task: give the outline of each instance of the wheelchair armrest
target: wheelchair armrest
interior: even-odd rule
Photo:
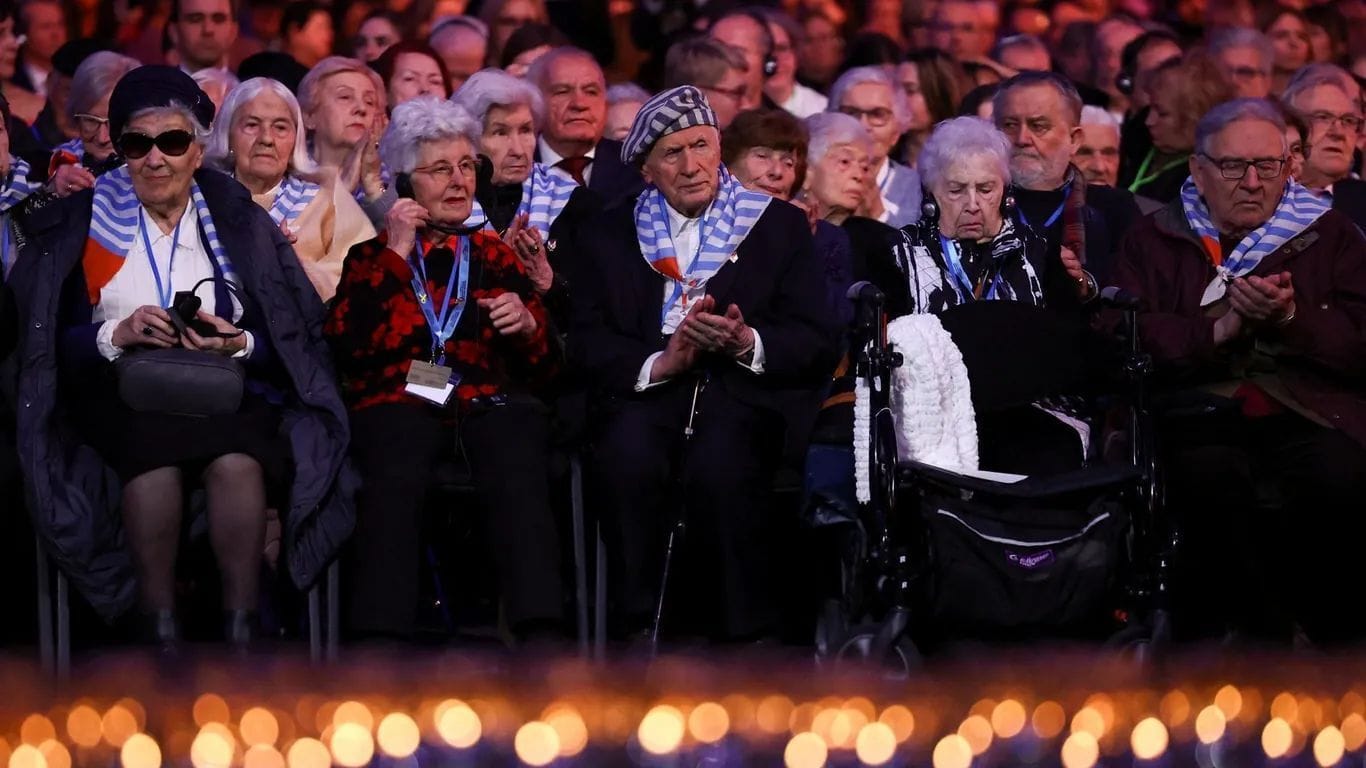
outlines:
[[[914,461],[905,461],[898,464],[898,483],[910,483],[926,481],[948,489],[982,493],[1004,498],[1025,499],[1039,499],[1070,493],[1104,489],[1135,482],[1142,476],[1139,470],[1131,466],[1103,466],[1089,467],[1058,474],[1028,476],[1016,482],[1004,482],[971,476]]]

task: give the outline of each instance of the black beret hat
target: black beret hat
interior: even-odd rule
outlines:
[[[237,75],[242,82],[255,77],[266,77],[282,83],[293,93],[297,94],[299,85],[304,76],[308,73],[308,69],[288,54],[270,51],[262,51],[243,59],[238,68]]]
[[[191,76],[176,67],[161,65],[144,65],[130,71],[121,78],[111,93],[108,112],[111,135],[115,140],[121,135],[128,120],[134,114],[145,109],[169,106],[174,102],[187,107],[204,128],[210,127],[215,111],[213,103]]]

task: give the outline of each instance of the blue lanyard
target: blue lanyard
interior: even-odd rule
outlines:
[[[977,300],[975,289],[961,262],[961,249],[956,241],[948,239],[941,234],[939,238],[945,264],[954,280],[963,288],[967,300]],[[992,279],[991,285],[984,293],[982,298],[993,299],[1000,280],[999,271]]]
[[[15,255],[11,253],[10,217],[6,214],[0,217],[0,276],[7,277],[11,270],[15,261]]]
[[[1072,189],[1070,183],[1065,189],[1063,199],[1044,223],[1043,230],[1047,230],[1056,222],[1063,212]],[[1022,222],[1028,226],[1030,225],[1022,208],[1017,207],[1018,213]]]
[[[425,266],[425,257],[420,240],[416,244],[416,259],[412,261],[414,275],[412,281],[419,305],[428,326],[432,341],[432,364],[445,365],[445,344],[452,337],[462,315],[466,302],[469,279],[469,238],[459,238],[455,254],[456,264],[452,265],[445,294],[445,302],[439,315],[433,307],[431,298],[427,290],[427,278]]]
[[[156,286],[161,308],[165,309],[170,307],[172,302],[174,286],[172,282],[173,266],[183,217],[175,228],[171,248],[166,281],[164,286],[160,271],[153,253],[146,226],[146,213],[142,212],[139,219],[140,231],[148,261],[152,271]]]

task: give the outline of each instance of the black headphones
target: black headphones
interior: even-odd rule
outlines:
[[[939,206],[927,189],[922,192],[924,196],[921,206],[921,222],[927,225],[937,226],[940,214]],[[1004,217],[1008,217],[1015,209],[1017,204],[1013,193],[1014,185],[1008,185],[1000,203],[999,210]]]

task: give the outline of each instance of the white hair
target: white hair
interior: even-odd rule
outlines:
[[[1288,151],[1288,146],[1285,142],[1286,125],[1278,108],[1266,99],[1240,98],[1218,104],[1205,113],[1196,125],[1195,136],[1195,148],[1198,153],[1207,154],[1214,137],[1235,122],[1258,121],[1268,123],[1275,128],[1283,143],[1283,151]]]
[[[1119,120],[1109,111],[1101,107],[1093,105],[1084,105],[1081,111],[1080,125],[1091,125],[1111,127],[1118,131],[1121,127]]]
[[[284,101],[288,108],[295,126],[296,136],[288,167],[291,173],[311,173],[316,170],[316,165],[309,156],[300,106],[293,93],[280,82],[267,77],[255,77],[247,80],[232,90],[224,100],[207,141],[205,160],[229,172],[235,171],[231,155],[231,133],[236,111],[262,93],[267,92],[273,93]]]
[[[489,37],[489,30],[487,24],[475,17],[463,15],[447,15],[437,20],[432,26],[428,35],[428,44],[435,48],[434,41],[448,31],[460,29],[472,32],[487,41]]]
[[[851,116],[836,112],[814,113],[804,121],[809,135],[807,153],[807,164],[813,165],[821,161],[830,149],[844,145],[856,145],[868,152],[872,151],[872,141],[862,123]]]
[[[608,88],[606,95],[608,107],[621,103],[637,102],[643,104],[651,98],[651,94],[635,83],[628,82],[613,85]]]
[[[191,74],[192,79],[202,88],[208,85],[218,85],[222,87],[225,96],[241,83],[239,79],[232,73],[224,69],[213,67],[198,70]]]
[[[908,101],[903,89],[885,69],[875,66],[864,66],[850,69],[840,76],[831,87],[829,95],[828,111],[837,112],[847,91],[858,85],[869,84],[879,84],[888,88],[891,95],[892,108],[898,132],[905,132],[909,127],[911,119]]]
[[[66,108],[67,115],[73,119],[76,114],[86,113],[102,100],[111,94],[114,87],[121,78],[130,71],[143,65],[138,60],[112,51],[100,51],[91,55],[83,61],[74,72],[66,105],[56,105]]]
[[[984,155],[996,160],[1004,183],[1009,183],[1011,177],[1010,170],[1011,145],[1010,140],[990,122],[977,117],[966,116],[945,120],[937,125],[922,148],[917,159],[917,165],[925,187],[932,187],[942,180],[945,173],[954,161]]]
[[[414,98],[395,107],[388,126],[379,143],[379,154],[382,162],[392,173],[411,173],[416,167],[418,151],[420,144],[463,137],[476,149],[482,132],[479,125],[464,107],[447,100],[430,96]]]
[[[539,129],[545,114],[544,99],[539,89],[525,80],[513,76],[500,69],[488,68],[477,72],[470,76],[451,97],[451,101],[462,107],[483,127],[490,109],[494,107],[509,107],[525,105],[530,109],[534,123]]]
[[[1360,88],[1351,74],[1339,66],[1323,62],[1316,62],[1303,67],[1293,75],[1280,97],[1280,102],[1292,109],[1298,109],[1294,103],[1308,91],[1316,87],[1323,86],[1336,88],[1354,102],[1359,98]]]

